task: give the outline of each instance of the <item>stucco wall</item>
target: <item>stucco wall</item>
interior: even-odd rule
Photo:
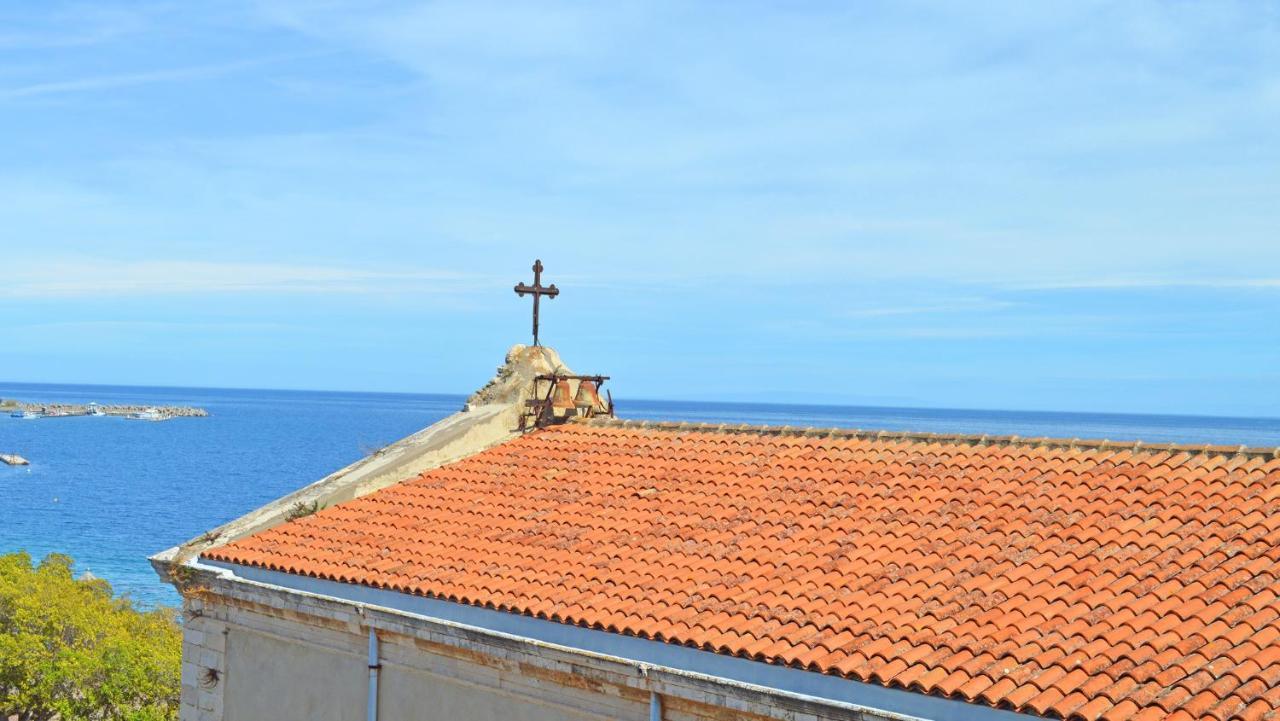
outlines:
[[[367,694],[367,636],[320,628],[309,628],[292,621],[207,602],[205,617],[194,625],[207,629],[215,627],[225,630],[210,637],[207,630],[197,631],[205,640],[222,637],[225,653],[203,657],[219,668],[217,686],[196,688],[195,704],[184,707],[181,721],[351,721],[365,718]],[[583,677],[511,664],[477,654],[470,659],[432,647],[424,648],[404,636],[384,634],[381,641],[380,721],[442,721],[496,719],[503,721],[647,721],[649,696],[642,691],[595,682]],[[675,703],[663,717],[670,721],[755,717],[687,703]],[[312,636],[308,641],[294,640],[289,635]],[[194,652],[197,667],[204,648]],[[226,624],[210,615],[227,619]]]
[[[184,604],[183,646],[181,673],[181,703],[180,718],[184,721],[217,721],[223,718],[223,691],[225,686],[222,682],[225,666],[226,625],[217,620],[204,615],[205,604],[202,600],[188,598]]]
[[[413,719],[432,721],[451,719],[500,719],[504,721],[549,721],[622,719],[640,721],[647,718],[647,705],[638,699],[624,699],[566,688],[475,664],[458,663],[442,674],[384,660],[382,684],[379,696],[380,718],[386,721]],[[400,649],[394,646],[387,649],[392,655],[401,656]]]
[[[504,721],[559,721],[599,719],[647,719],[647,697],[621,698],[589,689],[571,689],[539,678],[530,678],[485,658],[471,661],[425,653],[400,637],[382,639],[379,702],[380,721],[439,721],[497,719]],[[349,721],[366,718],[367,684],[367,636],[325,632],[314,642],[298,642],[232,622],[226,636],[223,721],[301,720],[312,721]],[[254,625],[268,625],[276,631],[301,631],[277,620],[257,618]]]
[[[358,721],[365,718],[367,694],[367,627],[373,620],[360,609],[316,602],[306,597],[249,589],[235,597],[206,593],[186,604],[182,721]],[[483,645],[446,642],[411,621],[400,625],[378,618],[381,671],[379,699],[381,721],[447,721],[466,720],[533,721],[648,720],[650,690],[636,685],[634,676],[617,676],[609,670],[565,661],[554,653],[507,644],[485,651]],[[861,714],[817,713],[772,707],[759,701],[693,690],[682,694],[662,687],[665,721],[753,720],[768,718],[807,721],[872,718]]]
[[[324,647],[301,643],[233,626],[227,633],[224,703],[224,721],[261,721],[267,719],[306,719],[310,721],[344,721],[364,718],[367,682],[367,657],[355,651],[343,652]]]

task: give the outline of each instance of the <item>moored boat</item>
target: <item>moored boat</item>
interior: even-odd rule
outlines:
[[[126,418],[134,420],[155,421],[161,421],[168,420],[169,416],[162,414],[157,408],[149,408],[140,412],[129,414]]]

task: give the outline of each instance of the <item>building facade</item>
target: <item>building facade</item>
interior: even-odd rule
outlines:
[[[496,378],[457,416],[230,525],[152,559],[186,597],[182,721],[255,721],[259,719],[933,719],[1268,719],[1280,712],[1280,458],[1275,450],[1044,439],[578,420],[531,429],[513,422],[539,393],[535,379],[559,362],[541,349],[515,349]],[[314,514],[287,512],[313,502]]]

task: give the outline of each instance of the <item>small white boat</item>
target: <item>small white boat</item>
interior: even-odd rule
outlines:
[[[105,416],[106,414],[96,402],[92,402],[88,404],[88,411],[87,415],[92,416]]]
[[[43,413],[36,411],[27,410],[20,413],[12,414],[13,417],[18,417],[24,419],[36,419],[44,417]]]
[[[133,420],[156,421],[161,421],[168,420],[168,417],[155,408],[149,408],[141,412],[130,414],[126,417]]]

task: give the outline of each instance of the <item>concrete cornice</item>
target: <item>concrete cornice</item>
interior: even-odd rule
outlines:
[[[328,476],[179,545],[154,554],[150,559],[163,581],[174,583],[173,566],[187,562],[205,550],[285,522],[290,511],[299,505],[324,507],[355,498],[517,437],[520,417],[533,390],[535,377],[543,373],[569,373],[554,348],[517,345],[510,349],[494,377],[470,397],[463,409],[416,433],[383,448]]]
[[[846,718],[861,721],[1014,721],[1033,717],[980,705],[677,645],[441,600],[267,570],[202,560],[190,565],[192,583],[213,596],[307,613],[323,618],[352,619],[351,609],[360,620],[347,630],[355,634],[372,624],[376,628],[517,662],[554,665],[584,676],[606,674],[609,682],[687,698],[735,710],[782,719],[810,714],[822,718]]]

